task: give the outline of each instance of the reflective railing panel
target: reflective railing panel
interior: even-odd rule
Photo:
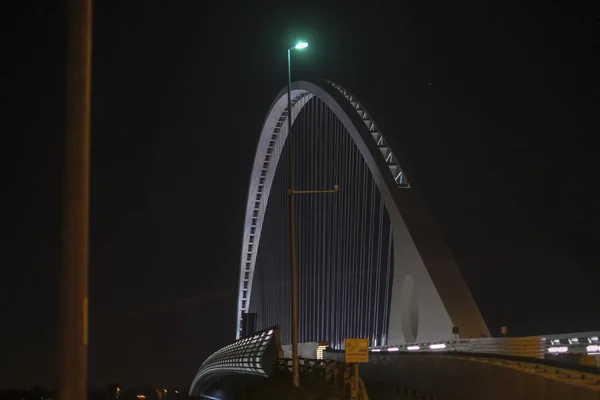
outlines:
[[[236,341],[231,344],[220,349],[207,358],[199,369],[191,385],[189,395],[198,396],[202,394],[203,390],[213,382],[225,376],[236,375],[247,375],[267,377],[275,367],[280,351],[278,337],[279,327],[272,327]]]

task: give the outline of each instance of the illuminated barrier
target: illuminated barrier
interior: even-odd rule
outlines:
[[[507,355],[537,358],[543,358],[545,353],[545,344],[543,338],[535,337],[522,337],[508,338],[504,337],[502,338],[491,338],[459,339],[455,340],[421,343],[414,343],[399,345],[372,348],[370,352],[464,352]]]
[[[298,343],[298,351],[299,357],[309,359],[323,359],[323,353],[328,346],[328,342],[305,342],[303,343]],[[282,347],[284,358],[292,358],[292,349],[291,345],[283,345]]]
[[[546,352],[553,355],[558,355],[567,353],[572,354],[596,356],[600,356],[600,332],[586,332],[582,333],[574,333],[554,335],[549,335],[541,337],[545,342]]]
[[[450,354],[454,352],[480,354],[495,354],[505,356],[510,356],[545,359],[593,366],[600,366],[600,332],[587,332],[543,336],[460,339],[455,340],[374,347],[369,350],[373,353],[392,353],[403,352],[407,353],[430,352],[446,353]]]
[[[274,327],[256,333],[250,336],[238,340],[214,353],[206,359],[199,369],[191,385],[189,392],[190,396],[200,396],[216,382],[226,378],[249,377],[270,377],[277,365],[278,358],[282,356],[279,339],[279,327]]]
[[[324,352],[327,347],[328,347],[328,343],[326,342],[320,342],[317,348],[316,353],[316,359],[321,360],[324,358]]]
[[[472,339],[470,351],[474,353],[496,354],[535,358],[544,358],[545,350],[544,342],[541,338],[529,337],[516,337],[512,338],[488,338]]]
[[[441,343],[420,344],[419,349],[408,350],[408,346],[390,346],[385,349],[373,349],[368,363],[361,365],[361,375],[374,397],[403,399],[410,397],[425,399],[449,399],[524,400],[542,398],[549,400],[600,400],[600,369],[591,365],[573,365],[545,359],[511,355],[469,352],[448,351],[448,343]],[[342,361],[344,357],[344,351],[327,349],[324,359]],[[414,344],[409,347],[418,347]]]

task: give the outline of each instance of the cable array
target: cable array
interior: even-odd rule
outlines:
[[[339,185],[339,192],[332,194],[298,194],[296,198],[296,245],[299,276],[299,342],[327,341],[334,349],[342,349],[345,337],[368,337],[372,346],[385,345],[388,328],[393,267],[393,248],[389,217],[381,196],[367,165],[349,134],[330,108],[318,98],[306,96],[297,101],[303,102],[300,113],[294,121],[290,136],[285,131],[286,143],[277,140],[281,156],[276,168],[268,169],[268,179],[273,179],[268,201],[263,204],[265,214],[252,282],[252,290],[248,312],[257,313],[257,329],[280,325],[282,344],[291,343],[290,264],[288,190],[288,160],[291,143],[294,153],[296,190],[323,190]]]

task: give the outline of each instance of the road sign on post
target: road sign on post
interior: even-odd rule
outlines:
[[[351,391],[350,396],[351,400],[357,400],[359,395],[360,378],[359,377],[359,363],[368,363],[369,359],[368,343],[368,339],[364,338],[345,338],[345,359],[346,363],[353,364],[353,374],[351,382]]]
[[[348,363],[369,363],[368,339],[364,338],[345,338],[345,361]]]

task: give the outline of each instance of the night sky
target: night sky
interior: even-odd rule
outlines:
[[[511,335],[600,330],[599,184],[600,163],[596,155],[600,100],[600,4],[594,0],[512,6],[500,1],[443,2],[311,1],[297,2],[243,1],[112,1],[96,1],[94,10],[90,283],[90,384],[103,385],[116,381],[129,385],[187,386],[205,356],[234,339],[239,259],[248,180],[261,123],[275,94],[286,84],[286,47],[301,36],[312,44],[310,50],[294,57],[293,79],[326,78],[339,82],[360,98],[385,133],[398,141],[494,335],[506,324]],[[61,179],[63,155],[66,17],[64,3],[34,0],[3,3],[2,133],[0,139],[2,185],[0,309],[0,386],[55,385],[61,226]]]

